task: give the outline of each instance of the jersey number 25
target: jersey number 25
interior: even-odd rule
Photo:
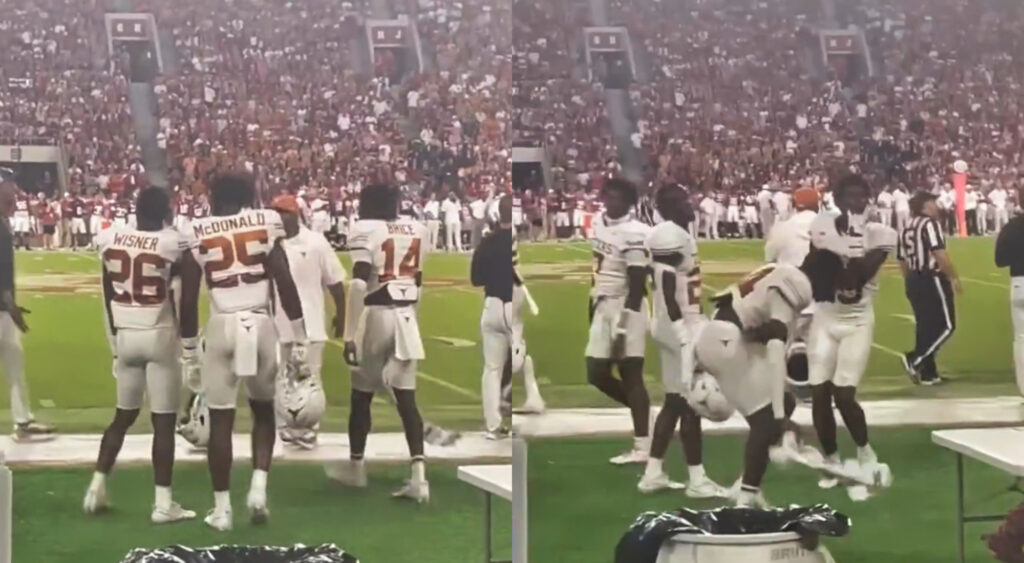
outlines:
[[[262,264],[267,253],[263,250],[251,254],[248,248],[248,243],[258,243],[261,247],[265,247],[268,241],[268,234],[266,230],[255,230],[235,233],[231,238],[224,236],[202,239],[200,246],[200,254],[205,255],[214,250],[220,250],[222,257],[218,260],[211,260],[205,264],[205,272],[208,288],[227,288],[236,287],[240,284],[253,284],[267,279],[267,274]],[[236,263],[248,268],[261,267],[257,273],[252,271],[245,273],[219,276],[215,274],[231,269]]]

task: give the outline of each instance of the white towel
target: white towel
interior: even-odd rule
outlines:
[[[417,320],[415,308],[411,306],[394,307],[395,323],[395,357],[401,361],[420,360],[425,359],[425,353]]]
[[[234,363],[234,372],[239,377],[250,377],[257,375],[258,359],[259,328],[258,323],[259,317],[251,312],[238,312],[236,316]]]

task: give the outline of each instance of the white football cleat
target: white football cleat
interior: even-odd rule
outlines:
[[[151,521],[155,524],[162,524],[194,519],[197,515],[194,511],[183,509],[177,502],[173,502],[166,508],[162,508],[154,506],[151,516]]]
[[[353,460],[349,459],[335,462],[329,462],[325,464],[325,472],[328,479],[338,482],[346,486],[363,488],[367,486],[367,477],[365,463],[361,460]]]
[[[741,490],[741,494],[738,495],[735,502],[735,507],[740,508],[769,509],[772,508],[765,498],[762,490],[753,495],[744,495]]]
[[[259,490],[251,489],[247,497],[247,506],[250,512],[250,519],[253,524],[263,524],[267,522],[269,518],[269,510],[267,506],[266,494],[265,490]]]
[[[410,480],[405,482],[402,488],[392,493],[392,498],[408,498],[414,500],[418,503],[425,503],[429,502],[430,495],[429,486],[429,482],[425,481],[414,481]]]
[[[648,494],[667,489],[674,490],[681,490],[687,486],[682,483],[672,481],[664,472],[654,475],[644,474],[636,487],[641,493]]]
[[[612,464],[617,465],[640,464],[646,464],[649,458],[649,452],[645,450],[634,449],[614,457],[609,460]]]
[[[832,489],[839,485],[839,478],[832,472],[823,472],[818,482],[819,488],[826,489]],[[838,470],[843,466],[837,455],[834,457],[825,457],[825,465],[835,470]]]
[[[769,447],[769,457],[772,462],[784,466],[801,459],[802,457],[799,450],[799,444],[794,432],[789,431],[784,433],[779,444]]]
[[[546,410],[546,405],[542,398],[537,398],[534,400],[527,400],[518,408],[513,411],[516,414],[536,415],[543,414]]]
[[[109,503],[107,497],[105,485],[97,488],[90,487],[87,491],[83,504],[83,509],[86,514],[95,514],[103,511],[109,508]]]
[[[730,492],[725,488],[716,483],[708,477],[704,477],[698,481],[690,481],[686,487],[686,497],[694,499],[721,498],[730,498]]]
[[[215,509],[211,509],[207,514],[204,521],[207,525],[219,531],[228,531],[232,529],[233,525],[233,519],[231,510],[227,509],[223,511],[219,511]]]

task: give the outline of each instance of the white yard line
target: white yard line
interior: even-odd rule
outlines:
[[[1003,283],[999,283],[976,279],[975,278],[965,277],[961,276],[960,280],[961,279],[968,282],[984,285],[1003,288],[1004,289],[1008,289],[1010,285]]]
[[[877,343],[872,343],[873,347],[889,354],[898,358],[903,358],[903,353],[893,349]]]
[[[436,377],[430,375],[418,370],[417,375],[422,378],[433,383],[446,388],[467,397],[477,400],[481,399],[480,395],[470,390]],[[333,340],[327,341],[334,346],[343,349],[344,345],[343,344]]]

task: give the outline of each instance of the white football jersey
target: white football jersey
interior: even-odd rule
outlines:
[[[115,328],[142,329],[172,327],[176,325],[175,314],[170,289],[172,266],[177,263],[188,248],[186,239],[177,231],[169,228],[158,231],[142,231],[125,226],[105,229],[97,235],[96,242],[104,269],[111,283],[113,291],[109,311]]]
[[[226,216],[212,216],[193,219],[185,233],[189,246],[198,263],[203,269],[213,312],[227,313],[251,310],[265,310],[269,312],[272,300],[270,279],[265,264],[266,257],[278,240],[285,235],[281,216],[276,211],[264,209],[244,209],[238,214]]]
[[[809,252],[811,239],[810,232],[811,225],[818,216],[814,211],[803,210],[774,225],[769,234],[765,247],[765,254],[766,262],[775,262],[800,267]]]
[[[845,261],[851,258],[862,258],[868,251],[880,249],[890,253],[895,252],[898,237],[895,230],[879,223],[862,223],[853,220],[846,233],[840,233],[836,226],[835,222],[839,215],[834,213],[820,213],[811,226],[811,241],[815,248],[833,252]],[[870,311],[874,295],[878,287],[877,276],[869,280],[857,295],[836,296],[835,302],[824,302],[819,305],[823,311],[830,311],[840,317],[860,317]]]
[[[649,261],[645,242],[651,227],[637,220],[630,214],[618,219],[610,219],[601,214],[593,220],[593,234],[591,242],[595,263],[592,292],[593,297],[625,297],[628,291],[627,268],[631,266],[648,267]]]
[[[371,265],[371,275],[367,285],[367,296],[379,291],[387,291],[393,301],[412,302],[419,300],[419,289],[416,285],[416,278],[426,257],[428,245],[422,243],[428,239],[429,233],[424,224],[411,218],[402,216],[392,221],[376,220],[360,220],[353,226],[349,241],[353,263],[366,262]]]
[[[793,314],[790,320],[795,319],[812,301],[812,287],[809,279],[798,267],[782,264],[768,264],[752,272],[735,285],[733,307],[743,327],[751,328],[763,325],[771,319],[768,296],[772,290],[778,291],[792,308]]]
[[[668,319],[667,308],[663,293],[658,289],[666,272],[676,277],[676,291],[675,298],[684,316],[701,315],[701,288],[702,282],[696,241],[687,230],[671,221],[664,221],[651,229],[646,241],[646,247],[651,257],[655,292],[654,303],[654,317]],[[683,259],[676,267],[655,260],[659,256],[679,254]]]

